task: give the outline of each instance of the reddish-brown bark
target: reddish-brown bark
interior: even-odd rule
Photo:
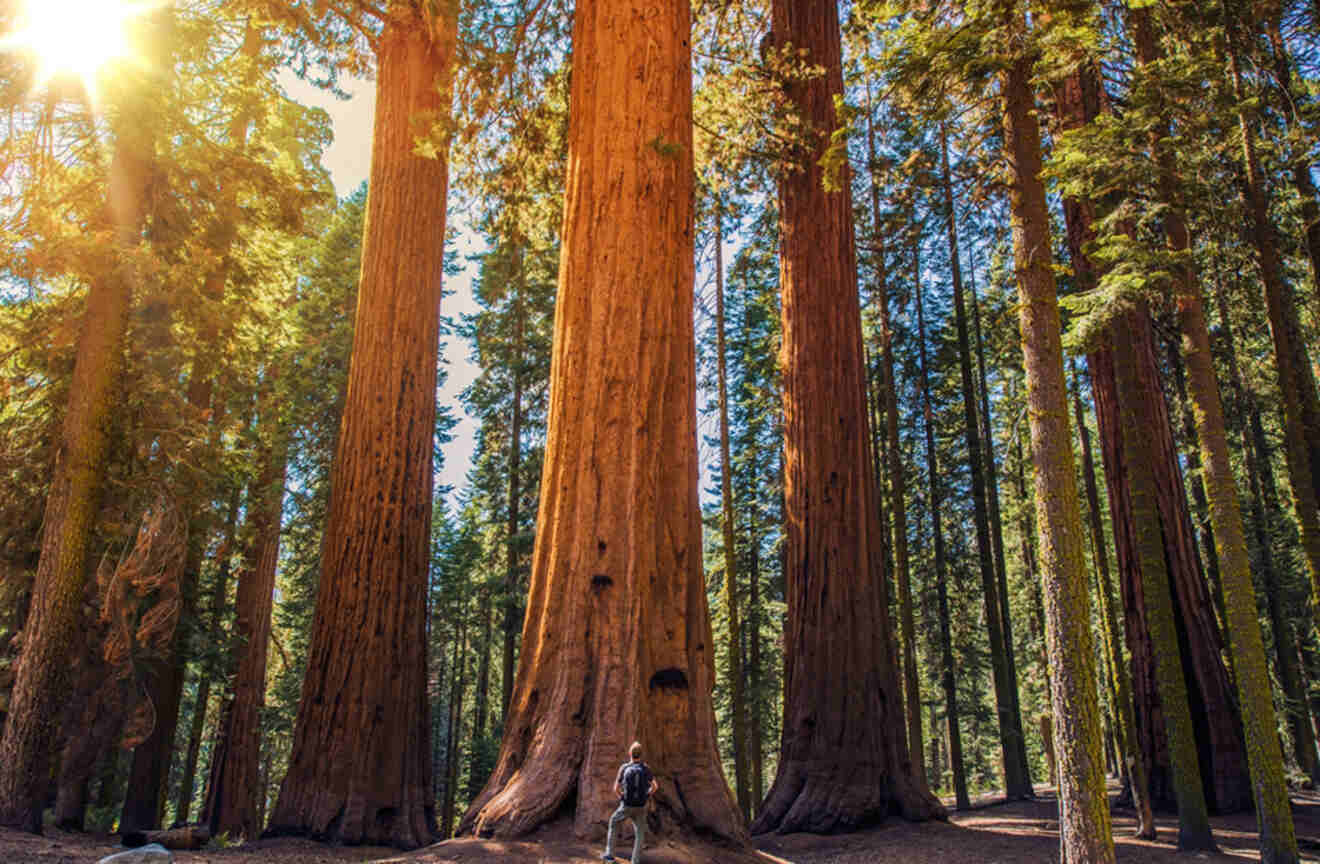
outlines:
[[[1175,591],[1173,596],[1190,700],[1207,800],[1212,809],[1229,812],[1251,806],[1250,787],[1239,724],[1227,674],[1221,659],[1222,643],[1205,583],[1198,570],[1182,484],[1174,462],[1175,452],[1164,401],[1145,407],[1157,434],[1152,439],[1158,449],[1153,460],[1165,546],[1165,554]],[[1152,802],[1157,806],[1173,806],[1167,742],[1156,684],[1153,648],[1145,621],[1145,610],[1126,484],[1126,460],[1122,452],[1112,354],[1103,348],[1088,357],[1116,545],[1116,561],[1124,607],[1125,634],[1131,661],[1138,740],[1149,761]],[[1148,355],[1137,346],[1138,374],[1157,375],[1152,347]]]
[[[350,843],[383,843],[407,848],[428,842],[435,830],[426,675],[426,613],[438,340],[447,184],[447,157],[427,158],[415,152],[415,130],[448,117],[455,20],[427,18],[410,4],[394,4],[377,45],[377,93],[370,186],[348,390],[332,476],[332,491],[323,547],[321,579],[288,771],[271,818],[270,833],[303,834]]]
[[[580,0],[574,13],[574,65],[591,73],[572,76],[569,153],[546,443],[531,582],[518,674],[496,769],[462,821],[461,834],[520,836],[562,815],[579,836],[600,837],[617,799],[611,787],[632,740],[639,740],[658,784],[650,826],[663,832],[699,832],[742,845],[748,837],[720,767],[712,702],[714,648],[705,592],[698,488],[693,311],[693,172],[689,4],[678,0],[656,4],[632,0]]]
[[[855,829],[897,813],[916,820],[942,815],[942,808],[912,771],[907,752],[906,723],[889,618],[867,415],[851,196],[846,174],[835,191],[827,191],[821,159],[836,124],[834,97],[843,92],[837,6],[831,0],[775,1],[770,6],[777,50],[800,52],[805,62],[824,68],[824,75],[784,82],[784,94],[806,124],[807,140],[793,150],[794,167],[779,178],[785,444],[786,570],[785,692],[781,752],[776,778],[753,830],[829,832]]]

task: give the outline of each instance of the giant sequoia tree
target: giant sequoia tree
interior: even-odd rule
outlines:
[[[454,19],[432,17],[432,3],[390,3],[375,45],[378,65],[373,151],[361,274],[347,396],[337,447],[322,558],[321,579],[290,763],[270,824],[270,833],[297,833],[354,843],[383,843],[412,848],[429,840],[435,830],[426,690],[426,607],[439,316],[448,171],[444,147],[434,159],[418,153],[417,131],[449,115],[447,82],[452,70]]]
[[[656,816],[664,828],[700,832],[740,842],[747,836],[719,764],[712,697],[714,653],[703,575],[696,441],[693,300],[694,191],[689,8],[687,1],[581,0],[576,7],[573,36],[574,68],[570,103],[569,154],[547,436],[535,548],[519,668],[496,769],[462,821],[461,831],[500,836],[522,835],[570,810],[573,830],[581,836],[601,836],[614,799],[611,787],[631,740],[638,738],[659,781]]]
[[[772,31],[782,59],[793,55],[824,70],[824,75],[795,76],[784,82],[786,97],[803,122],[807,138],[790,154],[793,163],[780,180],[782,317],[783,323],[787,617],[784,716],[779,770],[754,830],[830,832],[860,828],[896,811],[913,820],[940,815],[943,809],[911,770],[888,608],[867,414],[851,195],[847,182],[827,192],[821,158],[836,124],[834,100],[843,91],[837,5],[831,0],[772,3]]]

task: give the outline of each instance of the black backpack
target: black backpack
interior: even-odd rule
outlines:
[[[648,783],[645,781],[647,772],[642,762],[633,762],[625,767],[622,775],[623,797],[623,803],[629,807],[640,807],[646,804],[649,793]]]

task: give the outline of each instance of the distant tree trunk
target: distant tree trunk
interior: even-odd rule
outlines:
[[[465,618],[462,623],[453,648],[452,677],[449,701],[449,717],[446,747],[446,776],[440,830],[442,839],[453,837],[456,795],[458,779],[459,743],[462,737],[463,703],[467,665],[466,624]]]
[[[212,756],[204,818],[213,836],[221,834],[253,840],[261,835],[258,795],[264,793],[260,786],[261,711],[265,703],[267,660],[271,627],[273,596],[277,567],[288,450],[287,437],[275,405],[268,370],[259,429],[263,438],[260,475],[251,490],[244,535],[250,538],[239,577],[236,605],[233,690],[222,708],[217,726],[216,747]]]
[[[1039,663],[1042,676],[1045,680],[1047,693],[1052,691],[1051,676],[1046,631],[1044,604],[1041,595],[1039,569],[1037,564],[1032,503],[1027,494],[1026,464],[1019,435],[1015,443],[1016,474],[1015,478],[1018,497],[1025,505],[1020,508],[1018,525],[1023,563],[1023,579],[1031,588],[1033,621],[1041,643]],[[1056,782],[1052,772],[1050,782]],[[1049,741],[1048,746],[1054,745]]]
[[[1293,290],[1288,287],[1279,251],[1276,227],[1269,217],[1268,191],[1257,154],[1255,127],[1244,106],[1247,97],[1241,81],[1238,26],[1234,15],[1227,5],[1221,4],[1227,29],[1226,45],[1242,143],[1246,185],[1246,202],[1250,220],[1248,235],[1256,251],[1265,296],[1279,390],[1284,414],[1285,456],[1304,553],[1311,582],[1311,611],[1316,625],[1320,627],[1320,401]]]
[[[1129,778],[1134,808],[1137,812],[1136,836],[1152,840],[1156,838],[1156,827],[1151,808],[1146,755],[1139,745],[1133,708],[1130,676],[1122,654],[1119,615],[1114,598],[1094,467],[1094,459],[1080,396],[1080,388],[1074,371],[1074,414],[1081,443],[1084,482],[1098,590],[1101,600],[1102,635],[1109,668],[1109,677],[1117,721],[1115,728],[1119,741],[1119,751],[1126,755],[1125,772]]]
[[[1295,641],[1293,623],[1285,608],[1288,592],[1275,561],[1270,522],[1281,509],[1272,464],[1272,458],[1255,395],[1245,387],[1238,362],[1231,320],[1222,289],[1216,293],[1221,333],[1229,370],[1229,381],[1246,416],[1241,422],[1242,450],[1247,469],[1250,497],[1251,528],[1258,555],[1260,590],[1265,596],[1270,617],[1276,669],[1284,696],[1284,707],[1293,744],[1293,752],[1299,766],[1316,784],[1320,786],[1320,761],[1306,697],[1305,671],[1292,648]]]
[[[466,793],[470,801],[480,792],[486,778],[481,776],[482,742],[487,733],[487,725],[489,710],[489,679],[492,649],[492,613],[489,590],[482,590],[479,614],[482,626],[477,663],[474,698],[474,708],[468,764],[469,774]]]
[[[950,260],[964,412],[964,434],[967,445],[972,486],[973,511],[994,687],[1004,774],[1005,792],[1009,800],[1031,797],[1032,791],[1021,720],[1014,713],[1016,682],[1009,674],[992,540],[989,523],[983,449],[980,434],[976,387],[973,378],[969,331],[962,279],[952,182],[949,165],[947,131],[942,123],[940,130],[942,182]]]
[[[336,450],[320,584],[288,770],[270,821],[271,834],[303,834],[350,843],[378,843],[410,848],[428,842],[436,828],[429,758],[429,706],[426,695],[426,598],[433,483],[432,466],[439,317],[448,177],[446,155],[431,159],[415,154],[415,118],[437,122],[451,113],[448,92],[457,22],[451,17],[429,22],[414,7],[393,4],[377,45],[377,92],[371,178],[347,401]]]
[[[187,824],[190,814],[201,742],[209,706],[212,679],[221,673],[210,662],[204,662],[199,668],[199,678],[196,705],[193,712],[183,774],[177,799],[174,824],[180,826]],[[210,600],[208,632],[219,638],[231,567],[230,560],[235,541],[241,488],[235,484],[230,497],[224,538],[216,555],[217,573]]]
[[[878,275],[875,293],[881,327],[881,367],[884,380],[884,403],[887,467],[891,498],[890,503],[895,571],[894,575],[898,593],[902,666],[905,684],[905,702],[908,747],[914,778],[921,782],[927,780],[923,744],[920,686],[916,657],[916,640],[907,539],[906,480],[900,436],[900,422],[883,234],[881,230],[880,189],[873,177],[871,196],[874,253]],[[872,165],[876,163],[875,135],[871,117],[868,113],[868,151]]]
[[[1014,684],[1010,691],[1012,702],[1011,710],[1021,737],[1022,759],[1027,768],[1026,778],[1030,783],[1030,767],[1027,761],[1021,716],[1020,697],[1013,639],[1012,617],[1008,591],[1007,574],[998,486],[998,472],[994,450],[994,429],[989,397],[984,345],[975,279],[974,258],[969,258],[969,285],[972,307],[972,319],[976,336],[980,407],[979,418],[982,430],[981,438],[986,478],[988,514],[998,590],[1008,679]]]
[[[630,741],[638,739],[659,782],[652,827],[717,836],[742,846],[748,837],[719,764],[712,693],[715,671],[703,572],[696,437],[693,307],[693,168],[688,4],[645,5],[635,0],[580,0],[574,14],[574,65],[593,74],[574,76],[570,95],[569,160],[546,443],[531,584],[514,692],[496,769],[464,817],[460,831],[504,837],[522,835],[562,814],[580,836],[600,837],[615,797],[611,787]]]
[[[753,528],[748,544],[750,562],[749,573],[749,603],[747,623],[749,640],[747,669],[750,714],[749,755],[751,774],[751,802],[755,812],[759,815],[765,792],[763,769],[764,753],[762,723],[761,696],[762,684],[760,624],[761,620],[759,532],[754,520]]]
[[[722,212],[717,198],[715,210],[715,244],[717,367],[721,458],[722,529],[725,567],[723,596],[729,627],[727,646],[728,656],[728,680],[732,719],[732,739],[735,770],[735,792],[739,808],[745,821],[751,820],[746,760],[746,706],[741,651],[741,636],[737,592],[737,564],[732,485],[732,465],[730,451],[724,301]]]
[[[501,695],[501,724],[506,723],[513,690],[518,631],[523,619],[522,605],[519,601],[520,588],[519,547],[521,482],[523,399],[524,310],[521,298],[525,277],[523,267],[523,249],[518,247],[518,268],[514,284],[514,347],[510,365],[513,386],[510,429],[509,478],[507,509],[506,568],[502,622],[503,636]]]
[[[1061,770],[1059,783],[1061,854],[1064,864],[1114,862],[1114,851],[1103,767],[1094,654],[1090,630],[1083,535],[1069,430],[1067,395],[1063,375],[1060,319],[1050,253],[1049,218],[1043,181],[1040,134],[1031,82],[1032,59],[1024,53],[1005,66],[1001,81],[1004,116],[1004,148],[1009,168],[1009,195],[1020,302],[1021,333],[1035,481],[1035,499],[1042,560],[1056,756]],[[1014,2],[1003,3],[1004,22],[1010,33],[1020,33],[1025,26],[1022,9]]]
[[[59,746],[58,718],[69,688],[71,668],[67,661],[80,638],[89,542],[102,491],[110,424],[123,361],[123,348],[135,278],[127,253],[138,244],[145,216],[154,145],[147,130],[120,130],[109,172],[109,198],[104,219],[112,232],[116,260],[108,271],[92,281],[80,330],[69,395],[43,520],[41,553],[7,718],[0,744],[0,826],[40,833],[42,813],[50,781],[51,762]]]
[[[929,495],[932,526],[942,668],[941,679],[945,695],[948,753],[957,810],[966,810],[970,806],[963,761],[949,610],[948,606],[947,569],[941,514],[940,476],[935,446],[934,417],[931,400],[920,270],[914,242],[913,288],[917,315],[921,386]]]
[[[1310,107],[1311,96],[1294,85],[1290,53],[1281,30],[1282,3],[1270,0],[1255,7],[1267,10],[1260,20],[1270,46],[1270,56],[1274,69],[1279,113],[1288,120],[1290,131],[1302,131],[1295,118],[1299,108]],[[1305,148],[1296,148],[1290,156],[1291,168],[1299,200],[1303,242],[1307,252],[1315,288],[1320,296],[1320,203],[1311,174],[1311,160]]]

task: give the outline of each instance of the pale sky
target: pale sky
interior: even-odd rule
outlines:
[[[289,73],[283,73],[281,82],[290,98],[307,105],[324,108],[333,122],[334,140],[323,156],[323,163],[330,174],[338,197],[346,196],[358,187],[369,175],[375,90],[374,82],[354,79],[340,83],[352,98],[343,100],[301,81]],[[470,467],[475,447],[476,421],[467,414],[461,403],[460,394],[474,379],[479,370],[468,358],[469,346],[460,337],[450,337],[441,345],[441,359],[450,374],[438,397],[440,406],[448,405],[460,422],[454,431],[454,440],[444,447],[445,464],[438,481],[454,488],[449,499],[452,505]],[[459,260],[466,268],[460,275],[446,280],[442,314],[457,320],[460,315],[476,311],[472,295],[471,276],[475,268],[466,258],[482,249],[479,240],[466,225],[458,225]]]

